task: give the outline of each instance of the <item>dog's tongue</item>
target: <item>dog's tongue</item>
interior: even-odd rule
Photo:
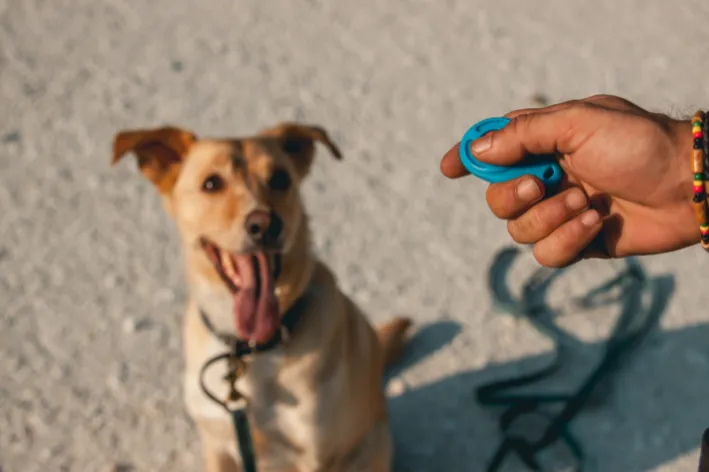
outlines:
[[[268,257],[265,253],[260,252],[255,255],[240,255],[235,257],[236,267],[241,279],[240,290],[234,295],[234,316],[238,336],[243,340],[262,344],[268,342],[279,328],[280,320],[278,302],[274,292],[275,288]]]

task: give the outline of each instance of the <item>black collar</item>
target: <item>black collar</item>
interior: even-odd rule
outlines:
[[[230,348],[232,353],[238,357],[254,353],[266,351],[275,347],[282,341],[287,341],[288,338],[295,329],[303,313],[308,301],[310,293],[309,287],[291,306],[282,316],[280,328],[268,342],[256,345],[251,345],[246,341],[237,338],[234,334],[219,332],[215,327],[204,310],[200,308],[199,312],[202,322],[209,332],[216,337],[224,344]]]

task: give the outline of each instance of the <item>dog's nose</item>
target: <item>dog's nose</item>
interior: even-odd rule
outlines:
[[[246,217],[245,224],[245,228],[248,234],[254,242],[263,243],[274,243],[280,235],[283,228],[282,221],[275,212],[270,212],[263,210],[254,210]]]

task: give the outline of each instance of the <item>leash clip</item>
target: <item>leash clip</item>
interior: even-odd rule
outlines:
[[[218,355],[210,359],[202,366],[199,376],[200,387],[205,395],[210,399],[224,408],[231,417],[237,440],[237,444],[243,464],[243,472],[256,472],[256,463],[247,413],[248,401],[236,388],[236,381],[246,372],[246,366],[239,353],[234,350],[232,352]],[[229,383],[229,391],[226,398],[223,402],[209,390],[205,383],[205,375],[210,366],[220,361],[227,361],[227,373],[221,378]]]
[[[246,365],[240,358],[233,354],[227,358],[228,369],[223,378],[229,384],[229,391],[226,400],[224,402],[228,409],[234,409],[230,405],[237,403],[245,397],[236,389],[236,383],[240,377],[244,375],[246,369]]]

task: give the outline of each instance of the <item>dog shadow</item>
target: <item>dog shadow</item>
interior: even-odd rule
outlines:
[[[571,427],[586,452],[585,471],[622,472],[649,470],[693,451],[699,446],[702,433],[709,425],[709,323],[670,331],[653,330],[639,347],[622,366],[603,400],[592,399],[573,421]],[[484,408],[475,402],[474,389],[480,385],[530,372],[550,362],[552,356],[551,352],[449,376],[427,385],[415,387],[389,399],[390,420],[395,444],[394,470],[398,472],[434,471],[443,470],[467,472],[483,471],[502,440],[498,427],[499,410]],[[462,328],[456,322],[441,322],[426,326],[414,336],[397,369],[389,373],[388,379],[451,342]],[[596,343],[579,342],[584,360],[568,378],[557,379],[554,385],[565,391],[574,391],[593,367],[604,347],[604,341]],[[572,470],[573,460],[562,446],[556,445],[541,455],[546,471]],[[510,455],[501,471],[527,471],[523,465]],[[547,381],[542,381],[533,391],[549,391]]]

